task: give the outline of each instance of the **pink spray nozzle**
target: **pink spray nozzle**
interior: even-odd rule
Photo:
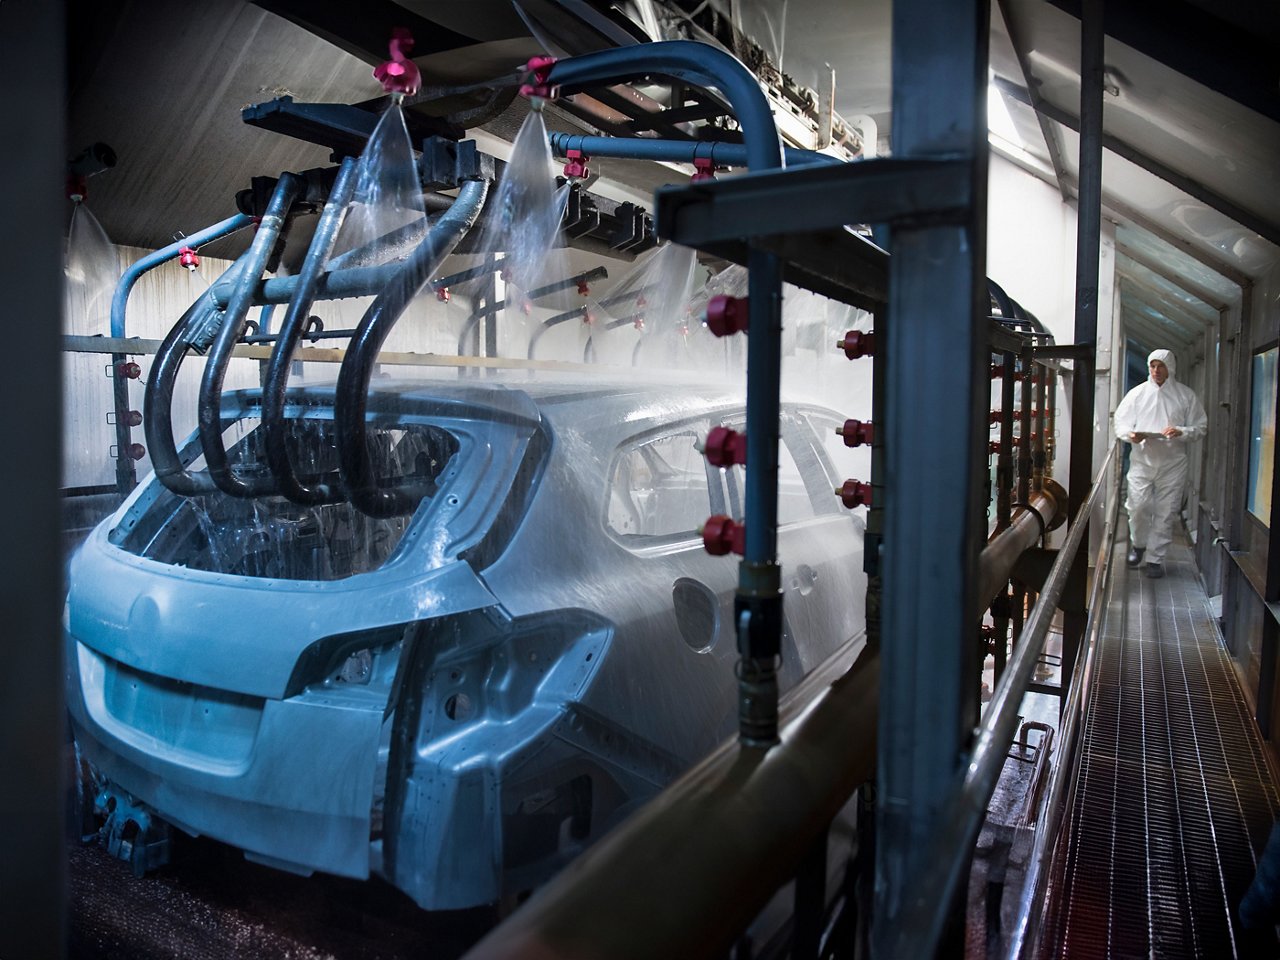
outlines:
[[[558,88],[550,83],[550,73],[558,58],[547,56],[532,57],[525,65],[524,69],[526,79],[519,89],[519,95],[526,97],[538,97],[544,99],[556,99]]]
[[[389,46],[391,59],[374,68],[373,75],[381,84],[385,92],[392,94],[412,95],[417,92],[421,84],[421,76],[418,67],[407,56],[414,46],[414,39],[408,28],[398,27],[393,30]]]

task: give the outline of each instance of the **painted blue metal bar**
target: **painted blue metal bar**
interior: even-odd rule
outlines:
[[[870,955],[877,960],[954,954],[963,949],[956,943],[904,951],[899,936],[939,932],[907,930],[926,879],[939,870],[957,876],[956,864],[939,862],[933,852],[935,838],[955,813],[953,801],[979,714],[977,678],[981,665],[976,638],[981,615],[977,577],[979,552],[985,533],[987,411],[989,398],[988,296],[985,277],[987,156],[986,88],[990,7],[986,0],[895,0],[893,7],[893,157],[900,159],[961,159],[969,162],[971,209],[963,222],[935,223],[927,215],[893,222],[886,334],[877,329],[876,349],[885,349],[885,524],[882,550],[882,661],[877,761],[876,869]],[[935,899],[942,917],[953,917],[953,885]],[[949,478],[940,495],[937,477]]]
[[[124,338],[127,301],[134,286],[143,274],[165,262],[176,258],[184,247],[196,247],[234,232],[253,223],[252,218],[240,213],[144,256],[125,271],[114,291],[110,311],[110,335],[114,338]],[[123,495],[129,493],[136,484],[136,470],[130,451],[132,444],[132,430],[129,423],[130,402],[128,380],[117,372],[113,377],[113,399],[116,416],[116,442],[117,452],[116,473],[118,490]],[[123,354],[112,354],[113,368],[117,370],[128,358]]]
[[[110,335],[114,338],[126,338],[125,325],[126,305],[133,287],[142,275],[161,264],[177,257],[183,247],[195,248],[248,226],[254,222],[252,217],[239,213],[149,254],[134,263],[125,271],[114,292],[110,312]]]
[[[754,250],[749,255],[746,494],[745,499],[745,546],[735,603],[735,622],[741,660],[739,664],[739,733],[744,746],[768,746],[777,742],[777,663],[780,652],[783,615],[780,568],[777,562],[777,510],[781,361],[781,269],[777,256]],[[546,78],[564,93],[645,78],[660,78],[720,91],[729,100],[743,133],[745,160],[752,172],[783,167],[783,150],[768,101],[755,77],[739,60],[721,49],[693,41],[664,41],[611,49],[555,62]]]
[[[591,136],[553,132],[548,136],[552,152],[559,156],[566,156],[569,150],[579,150],[589,157],[611,157],[644,160],[691,163],[696,159],[710,159],[716,166],[735,167],[747,167],[746,145],[713,141],[676,141],[641,138],[626,138]],[[824,154],[783,146],[783,154],[787,166],[844,164],[842,160]]]
[[[753,169],[768,169],[782,166],[781,147],[769,104],[754,75],[737,59],[725,51],[697,41],[673,40],[612,49],[559,61],[550,69],[549,80],[565,94],[579,91],[591,86],[627,82],[646,77],[663,77],[682,83],[720,90],[729,100],[744,134],[747,165]]]

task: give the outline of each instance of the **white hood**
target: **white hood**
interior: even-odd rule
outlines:
[[[1176,362],[1175,357],[1172,351],[1165,349],[1156,349],[1149,354],[1148,359],[1148,369],[1151,362],[1158,360],[1165,364],[1168,371],[1168,379],[1172,380],[1176,378]]]

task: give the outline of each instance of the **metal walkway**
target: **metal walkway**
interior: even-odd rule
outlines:
[[[1046,918],[1043,958],[1243,958],[1280,956],[1273,932],[1245,934],[1234,910],[1255,872],[1255,863],[1280,812],[1280,800],[1254,724],[1185,542],[1175,542],[1168,553],[1165,578],[1152,581],[1125,567],[1126,544],[1116,544],[1115,577],[1096,656],[1074,798],[1053,864],[1054,891]]]

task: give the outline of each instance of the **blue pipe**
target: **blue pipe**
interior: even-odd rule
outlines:
[[[178,256],[183,246],[195,248],[252,224],[254,218],[241,214],[237,214],[229,218],[153,252],[145,256],[133,264],[125,271],[114,292],[110,312],[110,335],[114,338],[125,338],[125,318],[127,302],[133,287],[142,275],[157,266]]]
[[[384,264],[333,269],[336,259],[328,264],[329,268],[316,279],[315,300],[330,300],[377,295],[395,278],[403,265],[403,261],[392,261]],[[259,280],[252,293],[252,303],[264,305],[289,304],[299,286],[299,275]],[[481,276],[490,271],[488,267],[477,267],[431,281],[432,289],[438,289]],[[228,304],[234,287],[229,278],[214,283],[213,290],[214,302],[222,309]]]
[[[299,175],[285,172],[281,174],[238,275],[231,300],[225,310],[206,363],[200,386],[197,427],[209,474],[218,488],[229,495],[243,497],[274,493],[274,479],[265,477],[241,478],[236,476],[223,440],[224,426],[221,415],[222,388],[235,344],[243,333],[255,280],[260,277],[281,233],[286,229],[288,212],[305,185]]]
[[[743,167],[747,165],[746,145],[716,141],[678,141],[637,138],[590,136],[553,132],[548,136],[552,152],[558,156],[566,156],[569,150],[578,150],[589,157],[611,157],[642,160],[691,163],[696,159],[710,159],[716,166],[731,167]],[[838,158],[811,151],[783,146],[783,153],[787,166],[837,164],[845,162]]]
[[[767,746],[777,742],[778,713],[777,659],[780,654],[783,613],[780,571],[777,562],[777,517],[781,358],[781,267],[776,255],[754,250],[747,256],[749,270],[745,545],[734,609],[739,651],[739,734],[744,745]],[[665,41],[612,49],[556,62],[548,72],[547,80],[567,94],[602,84],[624,83],[647,77],[665,77],[681,83],[718,89],[728,100],[743,131],[746,165],[754,171],[783,168],[783,152],[769,104],[756,78],[738,59],[716,47],[692,41]]]
[[[486,180],[465,181],[454,204],[441,218],[399,268],[394,279],[365,312],[340,367],[336,391],[336,426],[340,476],[354,507],[369,516],[383,518],[413,512],[420,498],[402,488],[382,488],[367,442],[368,428],[366,418],[372,369],[384,341],[407,306],[427,284],[440,265],[473,226],[485,202],[489,184]]]
[[[720,90],[728,99],[744,132],[747,164],[753,170],[775,169],[783,166],[781,147],[769,104],[755,77],[736,57],[706,43],[675,39],[611,49],[558,61],[550,68],[548,80],[565,94],[578,92],[589,86],[628,82],[647,77],[665,77],[681,83]]]

